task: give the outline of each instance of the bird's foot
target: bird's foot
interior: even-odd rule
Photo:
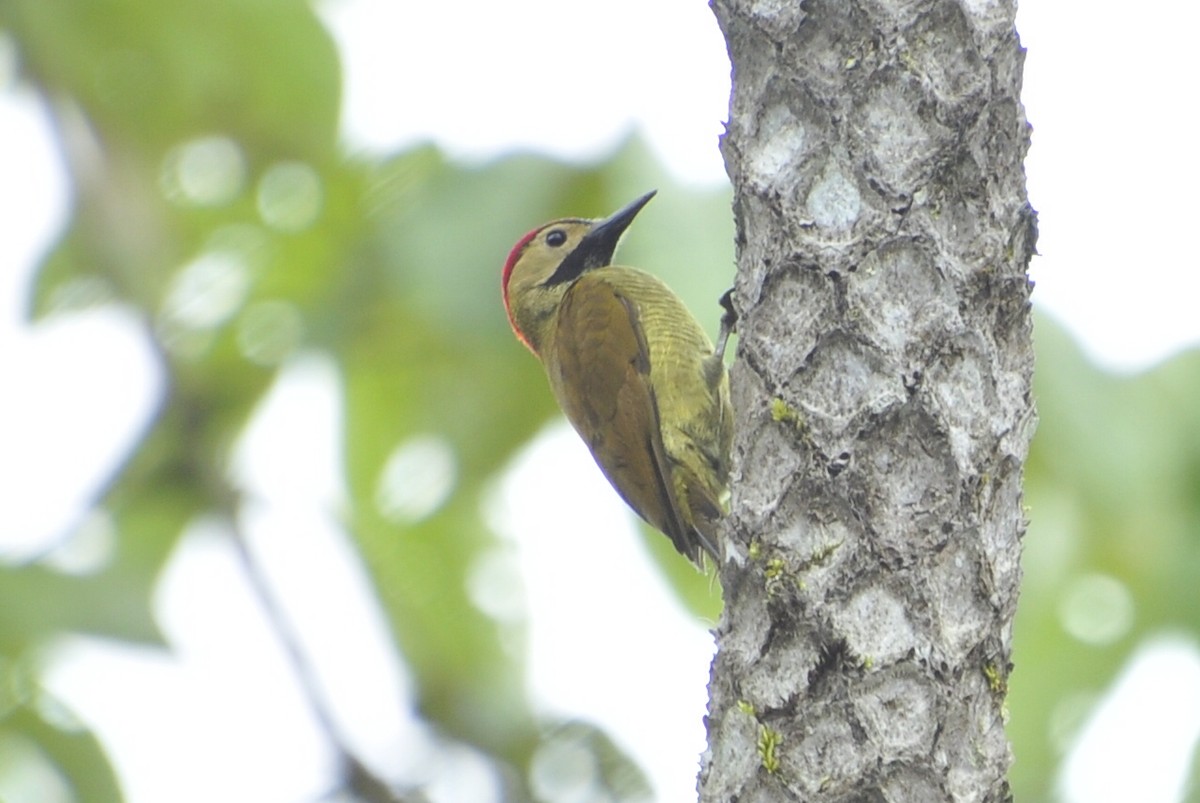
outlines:
[[[727,342],[730,334],[736,331],[738,315],[734,307],[732,298],[735,292],[734,288],[730,288],[722,296],[719,301],[720,306],[725,310],[720,323],[720,330],[716,347],[715,353],[719,358],[723,358]]]

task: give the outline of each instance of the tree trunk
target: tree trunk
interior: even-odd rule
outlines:
[[[732,378],[738,420],[727,559],[720,571],[726,599],[712,671],[708,750],[700,778],[701,801],[1002,801],[1010,798],[1005,774],[1012,758],[1003,725],[1023,531],[1022,470],[1034,424],[1028,266],[1036,235],[1035,215],[1027,202],[1022,164],[1029,132],[1019,97],[1023,59],[1010,0],[851,1],[713,0],[735,69],[731,119],[722,147],[735,190],[740,344]]]

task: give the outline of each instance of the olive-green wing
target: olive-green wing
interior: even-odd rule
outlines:
[[[556,349],[561,379],[560,406],[589,447],[601,469],[618,493],[642,518],[668,536],[680,552],[698,564],[700,544],[681,514],[671,477],[671,465],[662,444],[658,406],[650,379],[650,356],[634,302],[601,278],[586,273],[569,289],[560,305]]]

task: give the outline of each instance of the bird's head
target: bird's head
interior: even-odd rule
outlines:
[[[503,299],[510,323],[518,339],[536,354],[566,292],[574,281],[586,271],[611,264],[619,240],[631,222],[656,192],[652,190],[606,218],[596,220],[569,218],[552,221],[529,232],[516,243],[505,262],[502,277]]]

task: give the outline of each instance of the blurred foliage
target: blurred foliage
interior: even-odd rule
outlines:
[[[72,632],[143,642],[159,642],[150,594],[184,527],[202,514],[236,517],[239,490],[227,471],[228,456],[248,418],[289,356],[314,349],[333,356],[343,384],[346,523],[359,545],[392,629],[396,649],[415,677],[420,714],[441,734],[492,756],[516,799],[529,798],[529,770],[539,750],[567,740],[595,754],[605,788],[618,799],[645,793],[642,775],[602,734],[584,724],[539,721],[525,695],[522,660],[503,644],[502,627],[468,599],[467,573],[494,541],[479,517],[481,495],[517,449],[555,412],[539,367],[511,338],[498,298],[499,264],[520,233],[563,214],[603,215],[652,186],[662,189],[622,251],[623,260],[659,271],[715,331],[719,310],[713,302],[730,282],[733,258],[728,194],[675,187],[635,139],[601,167],[574,167],[519,154],[474,170],[455,166],[430,146],[379,159],[345,155],[336,139],[341,75],[333,43],[308,5],[297,0],[7,0],[0,8],[0,31],[15,43],[22,78],[40,91],[58,127],[75,194],[70,225],[40,268],[31,310],[39,317],[112,301],[137,310],[168,377],[168,395],[144,438],[96,501],[119,533],[114,561],[96,575],[70,576],[40,563],[0,566],[0,742],[31,745],[63,775],[80,801],[116,800],[117,781],[100,744],[84,731],[56,727],[36,678],[36,649],[58,634]],[[1055,712],[1080,689],[1100,694],[1144,635],[1166,629],[1200,632],[1194,580],[1200,573],[1200,353],[1186,354],[1140,377],[1116,378],[1094,370],[1051,322],[1038,322],[1040,430],[1027,473],[1031,518],[1010,705],[1017,763],[1011,776],[1018,800],[1047,800],[1065,741],[1050,739]],[[429,433],[446,440],[458,460],[457,484],[446,504],[418,523],[397,522],[377,505],[378,478],[399,444]],[[1097,573],[1109,577],[1133,599],[1131,624],[1101,645],[1072,637],[1063,628],[1061,607],[1072,582]],[[656,537],[648,542],[684,600],[704,619],[716,618],[714,589]]]
[[[526,696],[522,660],[502,644],[502,627],[468,599],[468,572],[494,539],[480,518],[481,496],[497,474],[555,411],[539,367],[512,337],[499,302],[499,273],[504,256],[521,232],[562,213],[602,215],[654,185],[666,190],[642,229],[687,236],[648,236],[627,251],[631,259],[655,249],[689,250],[700,270],[682,268],[668,278],[693,300],[712,299],[709,323],[716,328],[716,298],[732,278],[727,194],[688,195],[672,188],[640,144],[632,141],[604,168],[576,168],[519,155],[473,171],[453,166],[431,147],[373,160],[345,155],[336,139],[340,76],[334,44],[306,3],[283,0],[179,2],[23,0],[0,7],[0,30],[15,43],[22,78],[40,91],[59,131],[76,199],[69,226],[41,266],[31,304],[38,317],[113,301],[136,309],[168,379],[168,395],[145,437],[96,502],[119,534],[115,559],[96,575],[70,576],[40,562],[0,567],[0,670],[12,694],[0,696],[0,732],[34,745],[65,776],[80,800],[115,800],[116,780],[99,744],[88,736],[56,730],[38,712],[52,701],[36,681],[36,649],[64,631],[158,644],[150,593],[185,527],[201,514],[236,519],[239,489],[227,470],[231,449],[288,356],[313,349],[334,357],[343,384],[345,479],[350,498],[344,517],[365,558],[400,654],[415,678],[419,710],[444,739],[459,741],[494,758],[515,799],[529,798],[530,763],[541,747],[567,739],[595,756],[600,786],[624,799],[647,792],[642,773],[590,724],[538,721]],[[397,448],[415,436],[433,434],[451,446],[458,466],[454,493],[434,514],[413,524],[385,515],[376,501],[382,470]],[[717,610],[708,579],[676,565],[677,584],[711,618]]]
[[[1152,635],[1185,634],[1194,642],[1200,631],[1197,579],[1200,575],[1200,351],[1185,352],[1144,373],[1129,377],[1109,375],[1090,365],[1075,344],[1051,322],[1039,318],[1036,335],[1038,361],[1035,386],[1041,421],[1026,471],[1026,501],[1031,523],[1024,545],[1025,572],[1014,637],[1015,670],[1011,684],[1009,729],[1017,759],[1012,776],[1017,800],[1050,800],[1051,778],[1064,751],[1088,712],[1136,648]]]

